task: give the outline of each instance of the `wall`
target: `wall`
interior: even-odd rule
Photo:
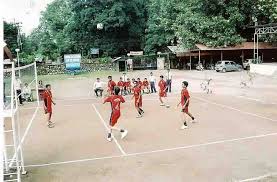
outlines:
[[[38,75],[48,75],[65,74],[66,72],[65,65],[63,64],[37,64],[37,67]],[[81,63],[81,72],[92,72],[97,71],[114,70],[114,71],[116,70],[116,66],[114,64],[110,63]]]

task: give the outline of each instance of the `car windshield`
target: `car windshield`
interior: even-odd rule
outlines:
[[[219,61],[215,64],[219,65],[223,62]]]

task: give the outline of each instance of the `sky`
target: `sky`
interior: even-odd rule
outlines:
[[[31,33],[31,31],[39,25],[40,12],[45,10],[48,4],[54,0],[3,0],[4,6],[0,9],[3,9],[3,14],[4,20],[10,22],[14,22],[14,20],[17,22],[22,22],[22,32],[27,34],[27,35]]]

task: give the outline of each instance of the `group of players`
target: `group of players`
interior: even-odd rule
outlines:
[[[125,99],[122,97],[127,93],[133,93],[132,99],[134,98],[135,103],[134,104],[138,114],[137,118],[141,118],[145,112],[142,108],[142,94],[145,89],[149,89],[149,84],[146,77],[142,83],[139,78],[136,80],[132,78],[132,82],[127,78],[127,82],[123,82],[122,77],[117,84],[113,81],[112,76],[108,76],[108,85],[107,90],[108,96],[104,100],[104,104],[108,102],[111,103],[111,114],[109,124],[109,129],[107,139],[108,141],[112,141],[113,136],[112,133],[113,130],[117,131],[121,133],[121,139],[127,136],[128,131],[125,129],[119,128],[115,126],[121,114],[120,108],[120,104],[125,102]],[[183,81],[182,84],[181,99],[177,106],[181,105],[182,107],[181,111],[183,112],[182,117],[183,123],[181,129],[185,129],[188,128],[186,119],[185,114],[189,115],[193,122],[195,122],[195,119],[189,111],[189,103],[190,97],[189,93],[187,89],[188,85],[188,81]],[[167,96],[167,85],[162,74],[158,83],[159,90],[158,94],[159,96],[160,106],[165,106],[168,108],[170,107],[167,102],[165,105],[165,100]]]
[[[107,140],[111,142],[113,137],[112,132],[113,130],[117,131],[121,133],[121,140],[126,136],[128,132],[126,129],[122,129],[115,126],[119,119],[121,114],[120,104],[125,102],[125,99],[123,97],[126,93],[133,94],[132,98],[135,102],[134,104],[138,114],[137,118],[143,117],[144,111],[142,108],[142,96],[143,90],[148,89],[149,91],[149,84],[146,78],[143,82],[140,82],[140,79],[136,80],[132,79],[132,83],[128,78],[126,82],[122,82],[122,77],[117,84],[112,80],[112,76],[108,76],[108,80],[107,92],[108,94],[104,100],[104,104],[108,102],[111,103],[111,114],[109,124],[109,128]],[[177,106],[181,105],[182,119],[183,125],[182,123],[181,129],[186,129],[188,128],[186,119],[185,115],[187,114],[192,120],[192,122],[195,122],[195,118],[193,116],[189,111],[190,97],[187,87],[188,87],[188,82],[183,80],[182,85],[181,96],[180,101]],[[52,113],[52,104],[57,104],[53,100],[51,89],[51,85],[47,84],[43,96],[44,102],[44,106],[45,114],[47,114],[47,124],[49,128],[54,127],[54,122],[51,121]],[[160,106],[166,106],[166,108],[170,108],[169,104],[164,102],[167,96],[167,85],[162,74],[158,83],[159,90],[158,94],[159,96]]]

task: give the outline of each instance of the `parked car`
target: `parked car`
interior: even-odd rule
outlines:
[[[218,61],[215,66],[215,70],[218,72],[222,72],[235,71],[240,71],[242,70],[242,66],[234,62],[234,61],[225,60],[223,61]]]

